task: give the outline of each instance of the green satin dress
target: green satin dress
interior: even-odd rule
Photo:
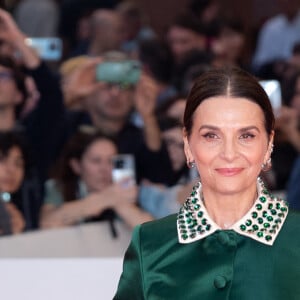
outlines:
[[[130,245],[125,255],[123,270],[114,300],[140,300],[144,299],[155,300],[162,299],[179,300],[294,300],[300,300],[300,215],[295,212],[287,211],[284,205],[273,202],[273,197],[259,197],[264,203],[256,203],[254,208],[239,225],[240,229],[220,230],[216,228],[210,233],[211,228],[216,224],[209,225],[210,220],[197,204],[193,203],[202,218],[194,221],[187,211],[192,207],[186,205],[177,216],[172,215],[163,219],[143,224],[135,228]],[[192,234],[199,226],[202,230],[205,238],[198,238],[202,233]],[[185,225],[185,220],[188,225],[188,230],[181,230]],[[261,224],[261,229],[256,229],[256,224]],[[208,231],[203,230],[203,222]],[[180,214],[184,220],[181,223]],[[273,241],[269,242],[272,237]]]

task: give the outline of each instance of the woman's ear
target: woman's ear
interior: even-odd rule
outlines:
[[[194,160],[194,158],[190,149],[189,140],[188,142],[188,137],[187,133],[185,129],[183,129],[183,134],[184,148],[184,152],[186,157],[187,163],[189,162],[193,162]]]
[[[81,174],[81,167],[79,161],[76,159],[70,159],[69,164],[70,167],[76,175],[80,176]]]
[[[271,135],[270,133],[269,139],[267,151],[265,155],[264,162],[265,164],[270,158],[271,160],[272,151],[273,153],[274,143],[274,130],[272,130]]]

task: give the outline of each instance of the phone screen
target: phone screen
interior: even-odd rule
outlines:
[[[261,80],[259,82],[264,89],[270,100],[274,113],[278,112],[282,105],[282,98],[280,82],[277,80]]]
[[[52,38],[27,38],[25,41],[27,45],[35,49],[39,55],[43,60],[52,61],[57,61],[61,59],[62,55],[62,42],[60,38],[50,37]]]
[[[113,157],[113,163],[112,178],[113,182],[122,182],[126,185],[132,185],[136,183],[135,168],[135,163],[134,156],[130,154],[121,154]]]

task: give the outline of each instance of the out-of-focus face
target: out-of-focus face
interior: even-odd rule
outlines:
[[[92,114],[111,120],[124,120],[128,115],[133,107],[134,88],[123,89],[117,85],[112,85],[104,83],[95,92],[86,99],[86,107],[88,111]]]
[[[167,116],[174,118],[178,120],[182,123],[183,121],[183,117],[186,104],[186,99],[182,98],[180,99],[178,99],[167,111]]]
[[[180,62],[187,53],[192,50],[197,49],[201,50],[205,50],[206,44],[205,37],[191,30],[175,26],[174,26],[169,29],[167,38],[172,52],[176,61]]]
[[[299,76],[296,82],[295,91],[291,101],[291,105],[293,108],[297,109],[298,115],[300,118],[300,76]]]
[[[11,70],[0,65],[0,108],[2,108],[8,106],[14,106],[19,103],[22,99],[21,93],[18,90],[12,74]]]
[[[17,192],[21,185],[24,178],[25,171],[24,160],[22,153],[19,147],[15,146],[10,149],[6,157],[0,154],[0,191],[12,193]]]
[[[120,14],[113,12],[108,12],[110,13],[105,13],[105,17],[102,19],[105,19],[105,22],[100,24],[98,28],[95,30],[95,34],[92,38],[101,44],[101,48],[105,51],[114,50],[119,50],[121,46],[125,39],[124,22],[122,17]],[[103,12],[100,12],[100,15],[103,15]]]
[[[221,46],[223,50],[223,54],[224,56],[232,61],[235,61],[240,58],[245,42],[245,36],[241,33],[233,30],[229,28],[224,28],[221,33],[220,36],[219,41]]]
[[[173,170],[177,171],[179,170],[185,165],[186,161],[184,151],[184,145],[182,139],[182,129],[179,127],[175,127],[170,129],[166,130],[162,133],[164,141],[165,141],[169,155],[172,164]]]
[[[208,190],[212,193],[222,195],[226,195],[244,193],[255,190],[256,181],[261,169],[262,164],[266,162],[270,155],[271,149],[272,137],[268,138],[264,123],[264,116],[260,107],[255,103],[243,98],[234,98],[223,96],[210,98],[201,103],[195,112],[193,118],[194,122],[190,138],[184,137],[186,157],[190,161],[195,160],[203,186],[203,191]]]
[[[93,192],[100,191],[112,183],[112,179],[111,175],[112,171],[112,157],[117,154],[117,150],[115,146],[111,141],[104,139],[99,139],[92,143],[87,149],[78,163],[79,168],[78,172],[80,175],[81,180],[85,183],[89,192]]]

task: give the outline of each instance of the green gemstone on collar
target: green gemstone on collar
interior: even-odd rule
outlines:
[[[191,200],[193,204],[196,204],[198,199],[196,198],[194,198]]]
[[[254,231],[257,231],[259,229],[258,225],[254,224],[252,227]]]
[[[187,212],[185,216],[188,218],[193,215],[189,212],[188,213]]]
[[[272,229],[268,232],[272,233],[276,233],[276,230]]]
[[[281,208],[281,204],[280,203],[276,203],[276,208],[279,209]]]
[[[207,232],[208,231],[211,229],[211,225],[209,224],[207,224],[205,228]]]
[[[252,216],[253,218],[257,218],[258,215],[257,212],[252,212]]]
[[[180,225],[179,228],[182,229],[186,229],[186,226],[184,225]]]
[[[185,234],[187,233],[187,230],[180,230],[180,233]]]
[[[200,219],[203,215],[203,211],[199,211],[198,213],[198,217],[200,217]]]
[[[270,194],[268,193],[270,192],[266,189],[263,189],[262,192],[263,193],[266,195]]]
[[[264,238],[268,241],[270,241],[272,238],[272,236],[268,235]]]
[[[191,235],[190,233],[190,238],[195,238],[196,236],[195,232],[194,234],[193,232]]]
[[[258,232],[257,235],[259,238],[263,237],[263,232]]]
[[[264,222],[263,219],[264,218],[258,218],[257,220],[259,224],[262,224]]]
[[[258,198],[260,199],[259,200],[263,203],[267,202],[266,201],[266,197],[262,196]]]
[[[191,224],[187,227],[190,229],[194,229],[193,228],[195,225],[196,224]]]
[[[198,204],[194,205],[194,209],[197,210],[201,209],[200,208],[200,206],[201,205]]]
[[[272,209],[271,212],[272,215],[276,215],[277,213],[278,212],[274,209]]]
[[[188,235],[186,234],[182,234],[181,236],[185,241],[188,237]]]
[[[197,192],[196,191],[192,191],[191,194],[191,196],[195,196]]]
[[[197,228],[197,231],[201,232],[202,230],[202,226],[200,224]]]
[[[281,207],[281,209],[279,209],[283,212],[286,212],[287,210],[287,208],[285,207]]]
[[[192,222],[192,219],[190,218],[189,218],[185,221],[189,224],[193,223]]]
[[[268,216],[267,219],[269,222],[273,221],[273,217],[272,216]]]
[[[276,224],[277,222],[277,224],[282,222],[281,218],[277,218],[275,221]]]
[[[177,221],[181,224],[185,224],[185,222],[186,221],[182,220]]]
[[[273,208],[273,204],[271,203],[268,205],[268,209],[272,209]]]
[[[247,225],[245,226],[251,226],[252,225],[252,221],[249,219],[248,219],[245,224]]]
[[[279,218],[280,217],[284,217],[284,213],[278,213]]]
[[[205,218],[201,220],[202,225],[206,225],[207,224],[207,220]]]
[[[256,208],[257,210],[261,210],[262,209],[262,205],[260,204],[256,204]]]
[[[270,223],[267,223],[267,222],[263,224],[264,228],[269,228],[270,227]]]
[[[243,231],[247,230],[246,229],[246,227],[243,223],[241,226],[240,224],[240,229]]]
[[[263,211],[263,214],[262,214],[265,219],[268,215],[266,211]]]
[[[179,219],[183,219],[184,217],[181,213],[178,217]]]

